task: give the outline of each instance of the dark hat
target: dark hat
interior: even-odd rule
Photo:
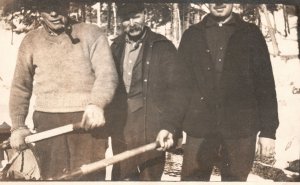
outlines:
[[[129,2],[131,3],[121,3],[117,4],[118,10],[117,12],[119,17],[124,18],[122,19],[126,18],[130,17],[130,16],[140,12],[144,11],[145,8],[144,3],[133,3]]]
[[[37,8],[41,10],[50,9],[54,7],[64,8],[69,6],[70,1],[68,0],[33,0],[36,1]]]

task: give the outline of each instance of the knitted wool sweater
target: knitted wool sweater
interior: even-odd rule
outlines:
[[[109,46],[106,37],[96,25],[82,23],[72,25],[72,36],[77,42],[72,42],[69,36],[65,33],[55,36],[51,36],[43,27],[32,31],[27,34],[20,45],[10,96],[10,114],[12,121],[12,127],[17,128],[24,125],[28,111],[30,99],[33,91],[36,97],[34,109],[38,111],[57,113],[83,111],[88,104],[95,104],[102,108],[111,101],[118,82],[117,74]]]

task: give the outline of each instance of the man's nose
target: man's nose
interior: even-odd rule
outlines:
[[[58,16],[58,15],[57,11],[53,10],[50,11],[50,16],[54,17]]]
[[[133,26],[134,25],[134,21],[131,17],[130,19],[130,26]]]

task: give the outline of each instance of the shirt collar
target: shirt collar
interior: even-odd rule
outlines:
[[[141,38],[137,41],[135,42],[131,40],[130,41],[128,37],[126,34],[125,40],[126,44],[132,45],[132,47],[131,51],[138,49],[140,45],[144,40],[145,36],[147,32],[147,29],[143,34]]]
[[[236,20],[234,16],[233,17],[233,13],[231,13],[231,14],[226,20],[219,22],[218,22],[213,18],[211,14],[208,15],[208,18],[206,23],[206,27],[220,26],[227,25],[234,25],[236,24]]]

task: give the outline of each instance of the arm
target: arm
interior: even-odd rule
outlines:
[[[104,108],[112,99],[116,88],[118,83],[118,78],[115,66],[109,46],[106,38],[104,35],[100,35],[92,46],[91,49],[91,59],[92,67],[95,73],[95,80],[93,88],[91,92],[91,96],[89,105],[87,106],[82,119],[82,125],[86,130],[91,129],[105,125],[104,112]]]
[[[162,89],[160,93],[160,98],[161,102],[160,107],[162,112],[160,117],[161,125],[161,130],[158,136],[158,141],[160,141],[160,145],[165,149],[171,147],[174,143],[172,138],[176,133],[181,131],[181,124],[183,120],[185,111],[187,106],[187,93],[188,89],[187,70],[185,64],[177,59],[177,51],[175,47],[171,42],[167,42],[161,51],[165,51],[161,53],[160,66],[161,73],[160,74],[160,81]],[[166,142],[163,145],[163,137]]]
[[[254,29],[255,36],[254,43],[256,43],[253,51],[254,55],[254,75],[255,91],[259,109],[260,133],[258,143],[258,154],[261,156],[272,157],[275,152],[275,138],[276,130],[279,124],[277,106],[277,100],[276,96],[275,85],[269,53],[265,40],[263,36],[258,28]]]
[[[253,46],[254,77],[255,94],[257,101],[259,110],[260,132],[261,130],[260,137],[264,137],[268,138],[275,139],[276,130],[279,124],[278,117],[278,110],[274,78],[271,64],[270,57],[266,43],[264,38],[259,29],[257,28],[253,30],[254,34],[253,39],[255,45]]]
[[[30,46],[28,44],[27,37],[25,37],[20,46],[17,59],[15,70],[11,87],[9,103],[9,110],[12,123],[12,127],[11,132],[12,132],[10,141],[12,148],[16,148],[19,149],[25,145],[24,138],[31,133],[26,126],[25,121],[28,113],[30,100],[32,93],[33,81],[34,71],[34,67],[32,63],[32,54],[30,50]]]
[[[104,35],[101,35],[92,46],[91,56],[91,60],[93,68],[95,72],[96,79],[95,80],[94,86],[91,93],[91,104],[94,104],[98,106],[103,109],[112,99],[116,89],[118,82],[118,75],[117,73],[115,64],[112,56],[111,51],[106,38]]]

